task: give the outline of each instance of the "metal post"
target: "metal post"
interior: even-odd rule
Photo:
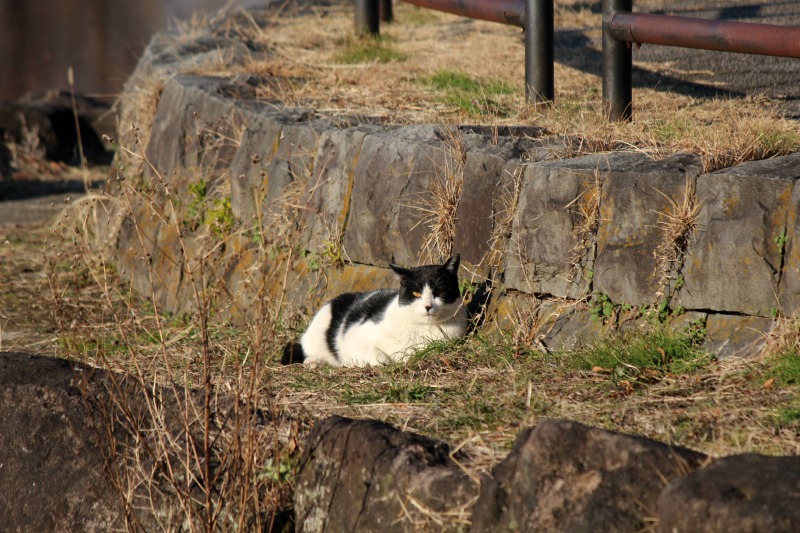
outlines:
[[[616,121],[629,121],[632,116],[632,52],[629,44],[615,39],[612,35],[610,29],[610,23],[616,13],[621,12],[630,12],[632,8],[632,0],[603,0],[602,29],[602,87],[603,104],[609,120]]]
[[[531,103],[546,102],[554,100],[554,19],[553,0],[526,0],[525,9],[525,86],[526,102]]]
[[[380,11],[380,21],[389,23],[393,21],[393,5],[392,0],[380,0],[379,13]]]
[[[379,35],[379,0],[355,0],[355,30],[358,35],[366,34]]]

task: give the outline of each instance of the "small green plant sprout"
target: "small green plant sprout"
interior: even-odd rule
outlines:
[[[774,239],[779,255],[783,255],[785,251],[785,246],[788,241],[788,236],[785,230],[780,234],[774,238]]]
[[[470,301],[476,290],[476,286],[473,284],[466,278],[459,279],[459,291],[462,297],[467,301]]]
[[[694,346],[699,347],[704,343],[707,333],[705,321],[701,319],[690,320],[684,329],[684,333],[691,341]]]
[[[615,306],[607,294],[598,294],[590,304],[589,309],[592,320],[602,320],[604,321],[611,318],[614,314]]]
[[[281,456],[276,458],[268,458],[264,463],[263,469],[260,477],[268,479],[275,483],[281,484],[290,481],[294,478],[297,469],[299,458],[295,455],[285,453]]]
[[[188,189],[189,201],[186,207],[186,217],[183,224],[189,228],[187,229],[193,230],[197,229],[204,217],[204,208],[207,192],[207,183],[205,179],[200,181],[188,184]]]
[[[323,249],[321,254],[331,265],[339,267],[345,265],[345,260],[343,256],[341,244],[333,240],[325,240],[323,243]]]
[[[226,197],[221,199],[215,200],[214,207],[207,212],[206,223],[210,229],[211,233],[222,240],[229,235],[233,229],[234,225],[234,220],[230,197]]]

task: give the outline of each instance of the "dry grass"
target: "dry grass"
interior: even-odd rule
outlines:
[[[224,51],[204,57],[202,63],[183,67],[186,73],[214,75],[248,74],[266,78],[258,90],[260,99],[281,106],[308,107],[330,117],[354,117],[388,124],[437,123],[528,124],[543,127],[549,134],[565,136],[568,144],[561,157],[619,149],[638,149],[659,157],[681,151],[700,154],[707,172],[744,161],[789,153],[800,149],[800,134],[794,121],[784,119],[777,104],[761,96],[709,99],[667,93],[655,87],[634,89],[635,120],[631,123],[608,123],[602,112],[600,77],[558,62],[555,66],[555,105],[527,106],[524,101],[523,35],[520,29],[422,9],[401,2],[396,6],[396,22],[382,27],[381,39],[355,39],[352,35],[352,9],[351,5],[311,6],[289,3],[257,16],[242,12],[190,22],[176,38],[189,40],[211,25],[214,35],[237,36],[258,51],[243,58],[226,57]],[[584,4],[563,0],[556,3],[556,21],[558,28],[579,30],[594,43],[599,37],[600,17]],[[135,117],[148,117],[166,79],[143,79],[129,97],[121,124],[124,130]],[[132,146],[129,138],[122,137],[123,145]]]
[[[656,272],[659,277],[657,299],[670,298],[676,281],[673,277],[682,270],[685,255],[690,239],[698,228],[698,217],[701,207],[696,198],[696,185],[694,179],[687,177],[682,199],[678,200],[665,196],[671,206],[663,214],[664,220],[659,223],[663,236],[661,242],[653,252],[656,259]]]
[[[300,443],[312,420],[332,414],[375,418],[449,441],[470,458],[462,466],[472,477],[488,471],[506,455],[517,432],[544,417],[562,417],[721,455],[742,452],[797,455],[800,426],[797,323],[786,319],[775,333],[767,355],[758,360],[700,361],[686,372],[642,370],[632,382],[577,365],[576,360],[591,360],[592,354],[548,353],[531,349],[531,323],[539,318],[536,309],[521,309],[515,334],[479,333],[455,343],[434,345],[405,365],[358,369],[282,367],[276,363],[283,343],[294,335],[303,319],[283,301],[294,245],[290,229],[270,242],[270,228],[290,225],[307,175],[301,173],[270,219],[258,219],[258,254],[276,256],[233,296],[258,307],[258,322],[234,328],[215,315],[213,254],[245,237],[241,231],[213,236],[208,224],[198,223],[193,262],[181,263],[191,280],[191,306],[183,316],[167,316],[154,294],[138,297],[113,269],[111,258],[93,244],[97,224],[90,210],[76,209],[59,218],[57,227],[19,242],[8,232],[0,274],[18,290],[0,293],[4,308],[37,310],[30,322],[44,323],[53,309],[50,332],[26,346],[2,344],[66,356],[131,374],[138,386],[152,390],[186,386],[198,391],[193,400],[179,397],[178,433],[195,435],[192,446],[175,436],[159,398],[147,395],[141,410],[153,424],[126,415],[118,422],[135,438],[133,446],[119,440],[113,481],[125,508],[168,509],[153,529],[269,529],[279,510],[288,510]],[[351,11],[335,4],[285,16],[292,4],[262,20],[240,16],[229,30],[266,48],[266,55],[255,54],[232,70],[270,76],[272,81],[260,88],[262,99],[280,105],[308,105],[331,117],[356,116],[396,124],[424,121],[534,124],[574,140],[564,157],[625,146],[662,156],[683,149],[702,155],[707,168],[799,149],[796,125],[778,117],[770,103],[761,99],[703,101],[644,89],[635,91],[636,123],[608,124],[601,115],[597,77],[557,64],[557,105],[526,108],[522,101],[522,37],[518,29],[426,11],[397,4],[398,23],[386,28],[383,46],[401,50],[404,59],[353,65],[335,63],[335,56],[351,43]],[[463,141],[453,132],[441,178],[430,191],[433,203],[422,205],[431,236],[426,252],[444,257],[452,251],[452,220],[460,195]],[[144,79],[125,111],[121,179],[150,166],[141,152],[165,78]],[[117,211],[135,217],[139,205],[183,236],[187,213],[153,168],[147,191],[133,178],[118,182]],[[664,229],[660,271],[672,271],[692,230],[697,207],[688,188],[683,199],[673,199]],[[428,81],[446,67],[488,87],[498,81],[517,88],[510,94],[485,90],[479,96],[493,105],[470,110],[448,103],[446,89],[435,89]],[[522,176],[520,172],[506,179],[489,253],[480,265],[492,280],[509,242]],[[597,225],[598,186],[586,190],[572,206],[585,222],[576,229],[581,246],[573,259],[579,263]],[[599,18],[582,4],[557,2],[559,25],[595,31]],[[419,508],[433,522],[466,523],[469,508],[438,515]],[[196,67],[196,73],[231,74],[223,58]],[[215,417],[219,405],[235,405],[227,425]],[[108,408],[131,412],[120,390]],[[18,328],[16,317],[0,315],[0,329]],[[217,143],[239,142],[235,131],[215,137]],[[152,249],[142,233],[135,235],[142,254]],[[188,38],[213,21],[201,21],[184,34]],[[157,274],[148,266],[149,288],[159,286]],[[284,280],[278,295],[266,290],[276,280]],[[146,529],[132,514],[129,529]],[[221,187],[212,193],[223,200],[228,192]],[[176,256],[189,256],[185,240]],[[268,423],[255,421],[252,413],[260,413]],[[110,199],[89,199],[99,206]]]
[[[526,106],[522,89],[524,51],[520,29],[431,11],[400,3],[396,7],[397,23],[383,26],[381,39],[356,41],[352,36],[352,9],[348,6],[312,7],[293,17],[272,17],[264,21],[252,21],[249,35],[269,53],[252,57],[232,71],[267,75],[270,80],[260,88],[260,98],[283,105],[312,107],[323,115],[361,117],[392,124],[453,122],[494,124],[532,124],[546,128],[549,133],[567,136],[573,144],[564,156],[629,147],[650,152],[656,157],[684,150],[701,155],[707,171],[745,161],[789,153],[800,148],[800,135],[794,122],[783,119],[776,105],[758,96],[741,99],[701,99],[650,89],[634,90],[635,122],[626,124],[608,123],[603,115],[599,89],[602,81],[596,76],[557,62],[556,66],[556,105]],[[589,11],[583,3],[557,2],[557,22],[560,28],[579,28],[590,38],[598,37],[600,16]],[[451,72],[478,86],[477,92],[468,92],[463,104],[464,87],[432,84],[431,79]],[[355,46],[362,50],[378,49],[397,52],[394,56],[364,54],[352,64],[341,63],[342,55]],[[205,72],[231,74],[230,65],[209,66]]]
[[[464,168],[466,161],[466,146],[461,130],[452,126],[443,126],[439,129],[444,138],[441,158],[432,156],[435,169],[435,175],[431,184],[425,191],[415,196],[407,207],[418,212],[419,221],[414,227],[421,225],[427,229],[427,234],[418,260],[428,263],[437,263],[445,260],[453,255],[453,243],[455,232],[456,214],[463,186]]]

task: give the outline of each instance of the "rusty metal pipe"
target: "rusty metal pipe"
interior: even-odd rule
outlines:
[[[525,6],[525,0],[402,0],[406,2],[421,7],[450,13],[466,17],[522,27],[524,26]]]
[[[800,58],[800,28],[795,27],[661,15],[633,13],[615,13],[609,25],[609,31],[615,40],[633,43],[644,43],[710,50],[782,57]]]

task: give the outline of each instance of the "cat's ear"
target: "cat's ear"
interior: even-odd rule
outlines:
[[[454,254],[444,263],[443,267],[447,270],[453,273],[457,273],[459,267],[460,261],[460,254]]]
[[[404,278],[409,278],[412,274],[410,270],[399,266],[393,263],[390,263],[389,266],[399,277]]]

